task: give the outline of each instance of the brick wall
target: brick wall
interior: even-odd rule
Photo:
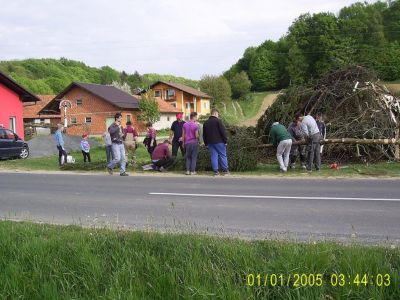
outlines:
[[[67,99],[71,102],[72,107],[67,109],[67,114],[68,124],[67,133],[71,135],[80,135],[84,134],[95,135],[100,135],[107,130],[106,121],[109,117],[110,120],[114,118],[115,113],[121,112],[123,116],[123,125],[125,126],[127,119],[127,114],[131,115],[131,120],[135,127],[139,127],[140,132],[144,130],[144,124],[138,124],[137,118],[138,110],[125,110],[121,111],[121,109],[102,99],[78,87],[75,87],[67,93],[62,99]],[[62,124],[64,119],[64,109],[61,107],[61,118]],[[82,104],[78,106],[77,101],[78,99],[82,99]],[[91,118],[91,123],[86,122],[86,118]],[[74,117],[76,121],[76,124],[71,123]]]

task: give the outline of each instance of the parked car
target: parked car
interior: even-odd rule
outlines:
[[[19,158],[26,159],[29,155],[29,149],[28,144],[23,141],[20,137],[12,131],[4,128],[0,128],[0,158]]]

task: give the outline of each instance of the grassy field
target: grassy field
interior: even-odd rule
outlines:
[[[242,100],[236,101],[236,100],[225,103],[226,107],[226,113],[223,105],[219,105],[218,107],[223,117],[228,123],[233,124],[237,124],[244,120],[249,119],[256,115],[260,108],[265,97],[269,92],[262,92],[258,93],[251,93],[246,100]],[[240,105],[243,115],[241,113],[236,105]]]
[[[303,243],[276,241],[246,241],[196,235],[178,235],[141,232],[114,231],[103,229],[83,229],[77,226],[60,226],[0,221],[0,299],[7,299],[287,299],[400,299],[400,248],[353,245],[345,246],[329,242],[307,244]]]
[[[252,93],[251,96],[250,101],[248,100],[242,100],[238,101],[238,102],[242,108],[244,116],[247,119],[251,118],[256,115],[260,108],[262,104],[264,99],[268,93],[269,92],[261,92],[257,93]]]
[[[235,175],[258,176],[266,175],[288,177],[354,177],[380,177],[378,176],[387,177],[400,177],[400,162],[381,162],[367,165],[365,164],[350,164],[342,166],[340,170],[331,170],[327,164],[323,164],[320,172],[316,172],[308,173],[299,168],[292,170],[284,174],[279,173],[278,164],[264,164],[260,163],[255,171],[236,173],[232,173]],[[57,161],[59,156],[51,156],[40,158],[31,158],[24,160],[6,160],[0,161],[0,169],[33,170],[57,171],[60,170]],[[76,164],[70,164],[61,170],[105,172],[105,153],[104,148],[100,147],[91,149],[92,163],[88,163],[84,164],[82,154],[78,152],[71,153],[76,160]],[[141,145],[137,150],[137,158],[138,166],[134,167],[128,164],[127,170],[130,172],[143,172],[140,166],[146,164],[150,163],[150,157],[145,148]],[[210,172],[199,172],[200,175],[210,175]],[[178,152],[178,158],[182,158],[180,152]],[[173,171],[179,174],[183,172]]]

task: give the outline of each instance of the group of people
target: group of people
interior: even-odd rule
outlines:
[[[321,157],[322,151],[321,140],[326,139],[326,126],[322,119],[320,112],[314,117],[309,114],[305,116],[300,113],[296,113],[293,120],[289,125],[288,128],[278,122],[273,123],[270,131],[270,135],[273,145],[277,148],[276,155],[281,172],[287,172],[288,168],[295,168],[296,161],[299,157],[302,168],[311,172],[314,165],[316,171],[319,171],[321,167]],[[306,144],[297,144],[302,142]]]
[[[229,174],[228,161],[226,152],[227,140],[226,130],[223,123],[219,118],[219,113],[217,109],[212,109],[210,118],[205,122],[203,126],[198,122],[198,116],[196,112],[191,112],[189,121],[185,122],[181,113],[177,114],[177,120],[172,123],[169,139],[164,140],[161,144],[157,144],[157,133],[152,124],[147,122],[147,133],[143,142],[151,158],[151,164],[143,167],[146,170],[152,169],[162,172],[166,170],[175,164],[179,149],[185,160],[186,170],[186,175],[196,175],[196,168],[200,145],[204,144],[210,152],[212,168],[215,176],[220,174],[219,169],[225,175]],[[126,172],[126,150],[132,152],[132,160],[135,160],[135,151],[138,145],[137,142],[138,135],[136,130],[132,128],[129,121],[126,128],[122,128],[122,115],[118,112],[115,116],[115,121],[108,129],[104,136],[106,147],[107,163],[107,170],[111,175],[117,163],[120,163],[120,176],[129,176]],[[170,144],[172,147],[172,154],[169,148]]]
[[[211,164],[214,175],[219,175],[221,170],[224,175],[229,174],[228,162],[226,149],[227,145],[227,138],[225,126],[219,117],[218,109],[212,109],[210,118],[202,126],[198,121],[198,116],[196,112],[191,112],[189,121],[185,122],[181,113],[177,114],[177,120],[172,123],[169,138],[157,145],[157,132],[151,123],[147,123],[147,133],[143,142],[150,156],[151,164],[144,166],[144,170],[157,170],[161,172],[165,171],[176,163],[179,149],[185,161],[187,175],[196,175],[197,160],[199,153],[200,145],[204,144],[208,149],[211,159]],[[322,147],[320,141],[326,137],[326,127],[319,113],[314,116],[297,113],[287,128],[278,122],[273,123],[270,132],[272,143],[277,149],[276,154],[279,165],[280,171],[287,172],[288,168],[295,168],[296,162],[299,158],[302,169],[303,168],[311,172],[314,165],[316,171],[320,171]],[[136,163],[136,150],[138,146],[138,131],[133,127],[131,122],[127,121],[125,129],[122,125],[122,113],[117,113],[114,117],[114,121],[103,135],[107,161],[107,172],[112,175],[115,167],[118,163],[120,167],[120,176],[129,176],[126,172],[126,166],[129,156],[133,165]],[[63,125],[59,124],[55,137],[59,154],[59,165],[62,166],[67,160],[67,156],[62,135]],[[91,162],[90,151],[90,145],[88,141],[88,136],[84,133],[80,145],[84,162]],[[171,154],[170,145],[172,149]]]

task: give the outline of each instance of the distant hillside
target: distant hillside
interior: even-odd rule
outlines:
[[[19,83],[35,94],[57,94],[73,81],[87,82],[101,84],[111,84],[114,80],[122,83],[127,82],[132,89],[139,87],[146,89],[149,85],[158,80],[173,81],[181,83],[197,88],[197,81],[171,75],[149,74],[141,75],[137,72],[129,74],[124,71],[118,71],[108,66],[104,66],[100,68],[91,67],[82,62],[62,58],[60,59],[33,59],[4,61],[0,61],[0,71],[10,76]]]

